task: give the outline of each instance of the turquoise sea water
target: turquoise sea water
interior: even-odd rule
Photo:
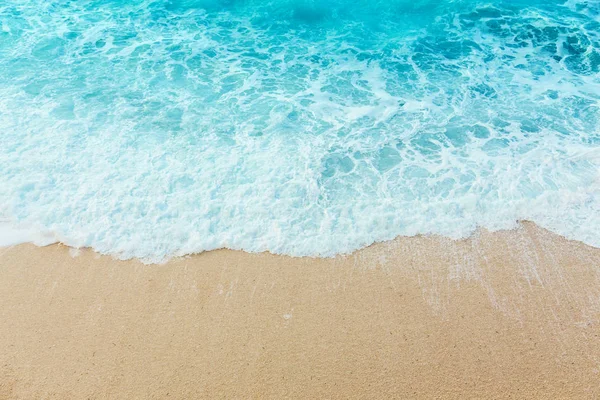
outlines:
[[[600,247],[600,1],[580,0],[372,0],[130,0],[4,0],[0,2],[0,218],[6,237],[26,230],[26,240],[57,239],[74,246],[87,246],[122,258],[137,257],[152,261],[221,247],[295,255],[330,256],[401,235],[434,233],[463,238],[480,226],[490,229],[511,228],[518,219],[529,219],[560,234]]]

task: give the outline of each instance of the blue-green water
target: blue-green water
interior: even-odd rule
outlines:
[[[600,247],[600,1],[578,0],[481,1],[471,0],[322,0],[175,0],[95,1],[4,0],[0,2],[0,217],[6,236],[27,230],[29,240],[49,238],[119,256],[152,260],[222,247],[299,255],[330,256],[401,235],[433,233],[462,238],[480,226],[490,229],[511,228],[518,219],[528,219],[561,234]]]

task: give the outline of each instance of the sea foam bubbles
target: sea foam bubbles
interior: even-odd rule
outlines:
[[[150,261],[222,247],[303,256],[331,256],[402,235],[437,233],[457,238],[471,234],[479,225],[491,229],[512,228],[517,220],[528,219],[565,236],[600,247],[600,7],[595,2],[577,1],[323,1],[274,0],[269,2],[199,0],[77,1],[8,0],[0,4],[0,215],[5,236],[45,242],[56,239],[75,247],[86,246],[122,258],[138,257]]]

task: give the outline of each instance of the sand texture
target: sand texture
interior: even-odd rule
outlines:
[[[223,250],[173,260],[163,265],[145,265],[137,261],[120,261],[85,250],[77,251],[58,244],[42,248],[26,244],[0,250],[0,399],[159,399],[244,398],[600,398],[600,249],[569,241],[526,222],[517,230],[492,233],[483,231],[468,240],[454,241],[439,237],[401,238],[334,259],[297,258]]]

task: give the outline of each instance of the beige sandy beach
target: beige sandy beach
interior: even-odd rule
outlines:
[[[120,261],[85,250],[78,251],[59,245],[41,248],[26,244],[0,250],[0,399],[148,399],[249,398],[593,398],[600,396],[600,250],[562,238],[526,222],[517,231],[481,232],[469,240],[455,241],[438,237],[401,238],[334,259],[296,258],[222,250],[174,260],[162,265],[145,265],[137,261]]]

